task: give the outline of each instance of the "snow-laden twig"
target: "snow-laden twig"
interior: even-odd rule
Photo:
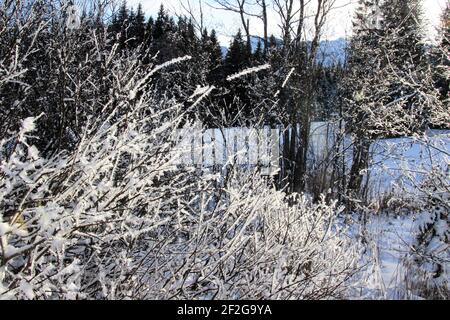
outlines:
[[[290,72],[289,72],[284,81],[281,87],[281,88],[285,88],[291,77],[295,70],[295,68],[291,68]],[[277,91],[274,96],[276,98],[280,94],[280,90],[277,90]]]
[[[139,80],[129,94],[129,97],[131,100],[135,98],[137,93],[148,80],[148,79],[156,73],[161,70],[169,67],[176,64],[192,59],[192,57],[188,55],[185,56],[177,58],[175,58],[162,64],[155,66],[146,76]]]
[[[282,88],[286,87],[286,86],[295,70],[295,68],[292,68],[286,77],[286,78],[283,83],[282,86]]]
[[[209,86],[204,88],[206,90],[202,90],[202,92],[200,96],[193,104],[192,107],[195,107],[206,97],[217,87],[213,86]]]
[[[232,81],[245,76],[249,74],[255,73],[271,68],[271,65],[269,64],[266,64],[259,66],[245,69],[238,73],[228,76],[226,80],[228,81]]]

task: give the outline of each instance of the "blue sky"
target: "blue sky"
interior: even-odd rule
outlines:
[[[233,13],[215,9],[209,6],[208,3],[213,3],[212,0],[203,0],[204,21],[206,26],[210,28],[215,28],[221,36],[219,40],[224,45],[229,41],[229,37],[236,33],[238,28],[240,28],[240,21],[238,15]],[[353,13],[357,0],[336,0],[336,8],[329,19],[324,35],[326,39],[334,39],[347,36],[351,31],[351,24]],[[423,0],[424,11],[426,18],[426,25],[428,37],[432,39],[436,36],[435,29],[439,22],[439,17],[448,0]],[[148,15],[155,15],[160,7],[161,3],[172,13],[183,13],[183,9],[180,3],[186,4],[188,0],[127,0],[130,5],[135,6],[140,2]],[[269,13],[270,26],[269,24],[269,32],[278,35],[279,31],[277,14],[272,10]],[[250,21],[252,35],[262,35],[262,27],[261,23],[257,18]],[[199,0],[190,0],[193,6],[198,6]]]

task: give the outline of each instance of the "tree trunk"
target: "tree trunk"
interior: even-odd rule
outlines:
[[[369,161],[369,155],[370,141],[367,139],[358,137],[355,142],[353,152],[353,161],[351,169],[350,174],[347,190],[347,197],[350,204],[352,199],[356,199],[360,198],[361,194],[361,187],[363,179],[365,174],[366,173],[362,172],[368,169]]]
[[[264,56],[266,56],[268,49],[269,44],[268,43],[268,24],[267,9],[267,5],[265,0],[263,0],[262,3],[262,18],[264,26]]]
[[[304,115],[308,119],[303,119],[300,124],[300,130],[298,138],[297,137],[298,142],[296,158],[295,165],[294,180],[294,191],[300,193],[305,191],[306,185],[307,161],[307,154],[308,150],[309,138],[310,123],[308,115]]]

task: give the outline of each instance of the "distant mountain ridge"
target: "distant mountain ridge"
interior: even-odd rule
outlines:
[[[324,40],[320,42],[320,44],[317,56],[318,61],[322,62],[325,66],[329,66],[337,64],[344,64],[346,59],[346,53],[347,41],[343,38],[339,38],[334,40]],[[233,39],[234,38],[222,35],[218,37],[221,47],[222,52],[222,56],[225,57],[228,51],[228,49]],[[264,48],[264,42],[262,38],[258,36],[251,36],[251,42],[252,52],[255,52],[259,42],[261,42],[262,47]],[[280,46],[282,44],[282,40],[277,38],[277,42]]]

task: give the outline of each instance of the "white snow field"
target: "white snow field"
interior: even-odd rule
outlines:
[[[411,213],[407,215],[396,216],[383,214],[378,216],[372,214],[368,220],[365,228],[360,224],[355,224],[354,232],[360,232],[364,235],[367,245],[363,257],[364,268],[359,283],[354,286],[358,288],[353,297],[359,299],[416,300],[422,300],[426,298],[417,294],[418,286],[423,285],[421,273],[416,273],[417,268],[413,268],[414,247],[418,234],[418,229],[427,213]],[[449,283],[450,251],[449,246],[441,243],[441,254],[446,257],[446,262],[444,276],[439,279],[432,279],[436,284],[445,282],[449,291]]]
[[[406,285],[407,270],[405,264],[410,256],[411,248],[415,240],[415,232],[416,228],[414,215],[404,216],[396,216],[381,215],[379,216],[371,216],[366,226],[365,232],[365,236],[368,243],[368,249],[365,253],[364,259],[367,264],[361,279],[361,287],[358,298],[369,299],[420,299],[419,297],[411,296]]]
[[[180,154],[175,164],[207,168],[215,166],[224,166],[233,162],[243,166],[260,166],[264,176],[276,173],[279,168],[279,159],[283,145],[283,131],[279,128],[271,128],[267,126],[260,129],[240,127],[234,127],[218,129],[196,129],[188,128],[179,130],[176,137],[177,145],[174,149],[174,154]],[[332,150],[337,128],[333,123],[323,122],[311,122],[308,160],[314,163],[318,163],[325,158],[328,150]],[[300,132],[299,125],[296,130]]]
[[[414,137],[387,139],[379,140],[371,146],[371,151],[373,155],[368,174],[374,187],[372,191],[375,195],[385,194],[396,190],[401,186],[414,194],[414,190],[416,186],[411,184],[410,179],[405,179],[405,175],[410,175],[416,183],[420,182],[427,173],[434,167],[439,166],[441,169],[448,170],[450,162],[450,130],[428,130],[424,136],[420,137]]]
[[[366,265],[357,297],[369,299],[424,299],[414,293],[412,278],[421,276],[416,274],[411,274],[410,265],[420,227],[430,216],[430,212],[416,212],[408,208],[403,207],[397,212],[390,212],[378,215],[368,214],[366,223],[357,221],[352,232],[357,238],[363,235],[368,245],[363,259]],[[375,199],[385,196],[396,198],[409,199],[411,207],[423,195],[419,188],[420,183],[433,168],[438,168],[447,172],[446,181],[450,185],[449,165],[450,161],[450,130],[429,130],[424,137],[387,139],[377,141],[372,146],[373,157],[367,174],[372,184],[376,186],[371,192],[371,196]],[[431,245],[439,251],[444,260],[444,276],[435,281],[446,282],[449,292],[450,248],[449,243],[435,242]],[[448,222],[440,225],[441,230],[436,231],[441,234],[448,231]]]

